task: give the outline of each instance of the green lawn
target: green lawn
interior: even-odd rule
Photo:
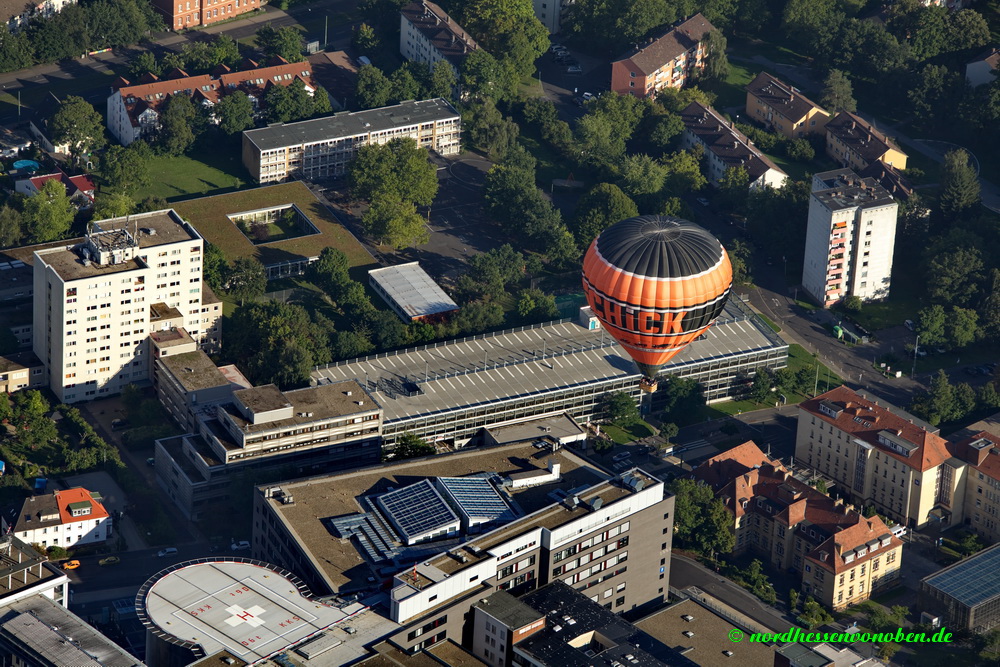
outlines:
[[[725,80],[711,83],[703,87],[718,96],[713,106],[720,111],[726,108],[739,106],[744,109],[746,100],[746,92],[745,87],[750,83],[760,70],[760,66],[750,63],[730,62],[730,71]]]
[[[646,437],[654,435],[655,431],[651,426],[643,420],[625,427],[613,424],[607,424],[601,426],[602,431],[618,444],[625,444]]]
[[[756,40],[749,39],[733,38],[728,41],[729,52],[734,55],[746,58],[751,58],[755,56],[762,56],[776,63],[799,65],[808,64],[809,59],[784,46]]]
[[[757,313],[757,316],[763,320],[765,324],[771,328],[775,333],[780,333],[781,329],[775,322],[762,313]]]
[[[534,156],[537,162],[536,175],[536,183],[544,190],[548,190],[551,186],[553,179],[565,179],[572,174],[579,181],[582,175],[574,171],[572,167],[567,166],[565,160],[558,155],[551,147],[542,140],[536,127],[524,125],[517,140]]]
[[[135,198],[140,200],[148,196],[157,196],[171,201],[187,199],[193,197],[232,191],[251,184],[246,171],[241,163],[238,153],[226,153],[219,151],[202,153],[196,152],[190,155],[174,156],[157,155],[150,162],[150,170],[151,182],[149,186],[137,192]]]
[[[937,162],[916,150],[913,146],[900,142],[896,142],[899,146],[907,155],[907,168],[917,168],[924,172],[924,177],[920,179],[911,179],[914,185],[919,185],[935,183],[939,182],[941,170],[941,163]],[[920,195],[923,196],[923,190]]]

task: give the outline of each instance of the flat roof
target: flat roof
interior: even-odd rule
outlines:
[[[889,193],[873,178],[863,178],[858,177],[854,179],[838,179],[833,186],[826,190],[815,191],[811,194],[830,211],[858,208],[869,208],[893,205],[895,201]],[[819,174],[813,178],[820,178]]]
[[[138,230],[137,234],[133,235],[140,248],[154,247],[199,238],[185,223],[173,208],[116,218],[100,220],[92,223],[93,232],[100,238],[100,234],[113,234],[122,230],[132,233]]]
[[[237,192],[189,200],[173,204],[176,212],[191,223],[206,240],[219,248],[229,261],[242,257],[254,257],[266,266],[318,257],[324,247],[335,247],[346,254],[352,267],[361,267],[351,275],[356,280],[364,280],[362,269],[377,266],[375,259],[301,181],[242,190]],[[261,209],[286,206],[293,203],[318,232],[298,237],[255,244],[243,234],[229,216]]]
[[[5,373],[43,366],[42,363],[33,352],[27,351],[25,352],[19,352],[6,355],[0,355],[0,373]]]
[[[181,385],[188,392],[228,385],[230,381],[219,369],[203,350],[196,351],[175,355],[160,356],[157,361],[162,364]]]
[[[1000,596],[1000,544],[996,544],[970,557],[949,566],[923,578],[921,583],[955,599],[961,605],[972,608]]]
[[[275,384],[269,384],[256,387],[235,391],[234,396],[239,402],[252,412],[257,413],[279,410],[283,408],[291,407],[291,403]]]
[[[327,605],[314,600],[307,588],[290,573],[262,562],[245,559],[210,560],[206,559],[182,563],[156,574],[141,587],[137,600],[139,616],[147,628],[163,639],[189,648],[197,644],[207,656],[223,649],[250,663],[263,659],[320,631],[348,620],[353,615],[347,610]]]
[[[341,112],[331,116],[243,131],[243,136],[257,148],[262,151],[298,146],[341,138],[363,136],[395,128],[459,117],[459,113],[448,101],[442,98],[420,101],[408,101],[395,105],[354,112]]]
[[[462,410],[474,405],[484,405],[562,388],[590,384],[596,381],[635,378],[641,376],[631,358],[606,332],[590,330],[574,322],[560,322],[515,332],[501,333],[440,344],[425,349],[407,350],[337,363],[313,372],[313,377],[376,383],[379,379],[394,383],[417,382],[422,392],[407,396],[387,389],[384,383],[373,395],[384,410],[386,424],[419,416]],[[662,370],[661,375],[683,375],[688,368],[707,362],[729,358],[739,354],[788,346],[755,317],[751,317],[728,302],[725,309],[704,339],[694,341],[674,357]]]
[[[388,298],[401,310],[412,318],[421,317],[457,310],[459,307],[429,275],[420,266],[418,261],[404,264],[369,270],[369,276],[383,291]]]
[[[427,478],[413,484],[380,495],[377,499],[380,509],[405,539],[411,540],[436,530],[457,524],[460,520],[434,486]]]
[[[530,624],[544,617],[545,612],[534,609],[505,591],[498,591],[472,605],[476,608],[481,609],[508,627],[515,630]]]
[[[325,419],[375,411],[379,409],[379,405],[357,382],[346,381],[338,383],[281,392],[286,404],[290,403],[293,409],[293,416],[289,418],[269,421],[256,424],[249,422],[232,405],[225,411],[235,424],[246,432],[266,430],[302,423],[310,423]],[[279,407],[276,399],[260,400],[260,393],[253,393],[255,410],[270,410]],[[234,391],[234,395],[245,394],[262,388],[258,387],[250,389]],[[299,417],[299,412],[312,413],[307,417]]]
[[[29,587],[35,586],[38,582],[54,578],[66,578],[65,574],[48,561],[47,557],[40,554],[29,545],[12,535],[0,536],[0,601],[8,595]]]
[[[529,444],[519,443],[513,445],[476,449],[369,467],[354,471],[277,484],[261,485],[259,489],[280,486],[284,494],[295,497],[294,504],[282,504],[276,497],[265,500],[283,522],[332,589],[341,590],[348,586],[362,588],[369,585],[367,578],[374,573],[351,542],[334,538],[324,519],[367,511],[358,498],[370,496],[436,476],[462,476],[488,471],[502,475],[544,465],[550,457],[561,463],[561,482],[512,491],[513,499],[523,513],[531,513],[554,503],[550,495],[557,490],[567,491],[582,486],[593,486],[608,476],[564,448],[554,453],[540,451]],[[515,535],[530,528],[515,521],[503,530]],[[480,538],[476,543],[488,544],[499,534],[495,531]],[[563,519],[572,516],[567,510],[560,510]]]
[[[536,419],[506,426],[492,427],[486,428],[499,445],[521,442],[534,441],[545,438],[551,438],[561,442],[565,439],[577,440],[587,433],[571,417],[564,413],[559,415]]]

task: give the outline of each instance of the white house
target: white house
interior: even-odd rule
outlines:
[[[100,494],[78,487],[41,496],[30,496],[25,501],[13,527],[13,534],[23,542],[40,545],[44,548],[54,546],[69,548],[78,544],[92,544],[105,541],[112,536],[112,519],[102,504]],[[2,523],[5,531],[11,528],[5,518]]]

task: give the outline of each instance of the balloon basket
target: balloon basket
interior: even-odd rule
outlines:
[[[658,389],[658,384],[655,379],[647,378],[642,378],[639,383],[640,389],[644,392],[649,393],[653,393]]]

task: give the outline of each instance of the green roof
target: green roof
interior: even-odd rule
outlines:
[[[92,507],[92,503],[89,501],[78,501],[80,502],[69,503],[67,506],[70,511],[73,511],[83,509],[88,509]]]

